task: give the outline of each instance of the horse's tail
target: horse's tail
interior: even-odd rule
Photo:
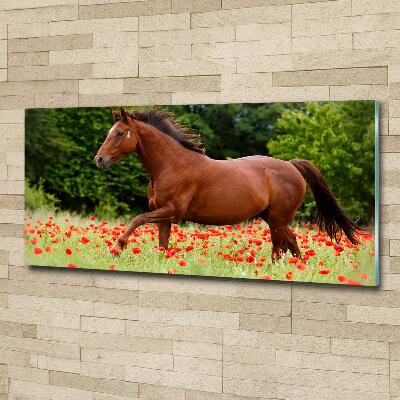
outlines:
[[[295,159],[288,162],[295,166],[309,185],[316,201],[317,209],[317,219],[316,221],[320,230],[325,230],[332,239],[340,240],[342,230],[353,244],[357,244],[358,240],[355,236],[356,230],[360,228],[346,215],[344,211],[339,205],[335,196],[328,186],[322,174],[310,161],[299,159]]]

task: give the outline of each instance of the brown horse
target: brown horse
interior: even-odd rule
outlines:
[[[121,108],[119,112],[113,111],[114,123],[95,158],[96,165],[100,168],[104,169],[128,154],[136,152],[150,177],[148,195],[150,211],[135,217],[125,233],[121,235],[111,250],[112,254],[118,254],[126,247],[130,236],[136,228],[145,223],[157,223],[159,230],[159,245],[167,249],[170,235],[171,223],[178,223],[183,220],[204,224],[220,225],[240,223],[257,216],[266,221],[270,228],[273,247],[272,252],[272,261],[288,250],[295,256],[301,256],[295,236],[288,226],[303,200],[307,181],[315,197],[317,208],[317,220],[320,230],[326,230],[329,236],[339,241],[342,230],[352,243],[358,243],[355,234],[358,227],[344,213],[320,172],[309,161],[303,160],[284,161],[265,156],[252,156],[231,160],[215,160],[206,156],[199,135],[192,134],[189,129],[182,126],[174,119],[172,114],[155,109],[148,111],[130,113]]]

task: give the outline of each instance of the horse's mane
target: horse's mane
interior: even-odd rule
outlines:
[[[191,128],[182,124],[175,119],[175,114],[157,107],[141,110],[137,110],[126,113],[133,119],[141,121],[151,125],[172,138],[188,149],[205,155],[205,149],[200,135],[193,132]]]

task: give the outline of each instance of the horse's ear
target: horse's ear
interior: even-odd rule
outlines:
[[[128,116],[126,112],[122,106],[120,109],[120,115],[122,119],[125,123],[128,123]]]
[[[115,123],[120,119],[120,115],[119,111],[112,109],[112,114],[114,119],[114,123]]]

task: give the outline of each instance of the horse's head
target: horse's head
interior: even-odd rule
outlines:
[[[104,142],[98,151],[94,159],[98,168],[104,169],[108,168],[113,163],[128,154],[136,151],[138,140],[137,132],[133,121],[122,107],[119,111],[112,111],[114,118],[114,123],[108,133]]]

